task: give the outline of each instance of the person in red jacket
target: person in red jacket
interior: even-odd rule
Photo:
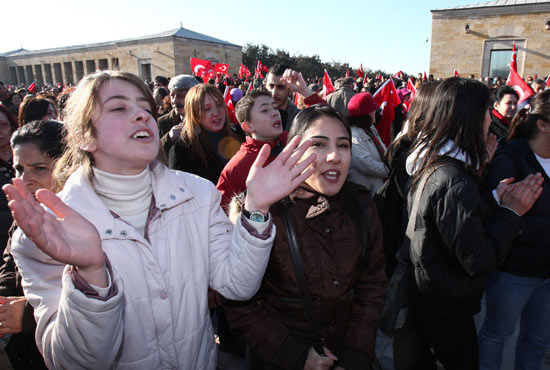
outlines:
[[[226,209],[232,198],[246,190],[246,181],[249,171],[261,148],[266,144],[271,147],[271,154],[266,164],[270,162],[279,154],[286,143],[287,132],[283,132],[283,127],[280,114],[275,101],[266,90],[253,90],[240,100],[236,107],[236,115],[241,127],[246,135],[246,139],[238,151],[224,167],[217,184],[217,188],[222,194],[221,207]]]

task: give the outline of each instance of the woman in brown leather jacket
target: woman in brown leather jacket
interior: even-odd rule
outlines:
[[[384,270],[385,264],[382,243],[382,231],[374,203],[366,189],[346,182],[351,156],[351,135],[349,127],[332,108],[314,106],[301,112],[294,121],[289,134],[290,138],[300,135],[303,141],[311,139],[312,145],[307,151],[316,154],[315,171],[291,196],[272,207],[272,215],[277,232],[269,263],[260,289],[254,298],[245,302],[225,301],[224,308],[232,329],[243,337],[258,361],[251,368],[280,369],[368,369],[370,361],[374,358],[374,348],[379,316],[382,306],[386,283]],[[295,231],[301,262],[299,268],[293,264],[283,217],[284,211],[289,215]],[[296,268],[302,269],[312,303],[312,316],[306,308],[296,275]],[[313,348],[315,333],[322,340],[321,355]],[[307,322],[313,317],[317,331]]]

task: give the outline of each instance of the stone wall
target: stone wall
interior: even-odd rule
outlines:
[[[437,77],[452,77],[455,67],[463,78],[473,73],[476,78],[487,76],[489,70],[490,54],[491,49],[511,49],[512,40],[516,40],[518,72],[525,77],[532,76],[537,72],[539,76],[547,76],[550,72],[550,30],[545,29],[546,20],[550,18],[550,11],[539,13],[487,15],[473,15],[457,17],[439,17],[433,12],[430,63],[430,73]],[[466,34],[465,29],[467,23],[471,30]]]

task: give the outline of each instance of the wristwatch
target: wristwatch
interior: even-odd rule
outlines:
[[[245,217],[251,221],[258,222],[267,222],[269,218],[268,214],[266,215],[258,211],[256,211],[250,212],[243,207],[242,206],[242,211]]]

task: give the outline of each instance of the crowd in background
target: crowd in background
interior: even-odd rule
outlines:
[[[504,344],[520,321],[520,333],[515,352],[516,369],[538,369],[550,344],[550,159],[550,90],[543,79],[526,78],[534,94],[525,100],[501,78],[449,78],[389,76],[341,77],[332,81],[335,91],[327,94],[324,78],[303,77],[299,72],[275,64],[264,78],[240,78],[235,74],[206,81],[191,75],[161,76],[144,83],[134,76],[112,71],[96,72],[74,86],[33,84],[27,87],[0,84],[0,184],[15,184],[0,194],[0,241],[5,261],[0,268],[0,329],[4,351],[0,366],[28,369],[118,365],[133,368],[173,366],[215,368],[214,326],[221,350],[242,358],[247,369],[377,369],[374,347],[387,287],[401,261],[407,268],[409,306],[404,329],[394,336],[394,369],[500,369]],[[98,195],[98,204],[109,211],[109,220],[122,220],[132,228],[116,242],[101,240],[108,280],[92,283],[80,262],[54,253],[27,222],[10,200],[28,201],[27,210],[49,201],[36,193],[41,189],[62,191],[62,200],[85,216],[87,211],[70,197]],[[71,328],[74,320],[97,319],[85,308],[115,301],[123,294],[128,299],[152,301],[97,325],[107,330],[109,350],[88,342],[99,337]],[[384,109],[372,97],[390,78],[395,86],[399,102],[393,109],[390,142],[379,133]],[[152,246],[153,253],[129,257],[130,269],[109,243],[129,246],[125,236],[136,231],[135,242]],[[174,264],[178,242],[188,236],[198,245],[218,251],[201,260],[199,247],[189,247],[191,263]],[[146,270],[149,280],[166,279],[173,285],[163,291],[161,282],[142,297],[127,279]],[[104,87],[115,80],[125,101],[137,100],[109,110]],[[162,325],[150,317],[135,318],[154,310],[156,295],[172,304]],[[143,125],[140,131],[132,131],[128,150],[116,140],[121,122]],[[223,248],[234,248],[246,262],[219,262]],[[486,295],[486,318],[478,334],[472,317],[480,311],[482,294]],[[198,270],[193,295],[185,285],[190,273],[174,272],[183,266]],[[207,181],[172,178],[164,171],[165,167],[199,176]],[[172,235],[157,226],[184,215]],[[231,233],[235,224],[234,236],[208,240],[215,227]],[[120,322],[130,323],[137,342],[118,331]],[[90,211],[91,230],[105,228],[101,217]],[[286,166],[300,173],[286,183],[280,169]],[[85,299],[71,297],[66,286],[84,293]],[[197,329],[202,348],[190,340]],[[270,254],[255,255],[259,248],[272,248]],[[251,278],[248,288],[231,285]],[[172,296],[197,302],[174,303]],[[242,267],[253,260],[258,271]],[[48,227],[41,233],[61,238]],[[150,349],[151,342],[171,349]],[[158,330],[185,332],[166,336]],[[189,203],[198,221],[190,221]],[[60,266],[50,276],[51,261]],[[152,154],[132,148],[145,145]],[[53,278],[53,287],[38,283]],[[119,228],[108,227],[108,237]],[[88,223],[76,224],[88,231]]]

